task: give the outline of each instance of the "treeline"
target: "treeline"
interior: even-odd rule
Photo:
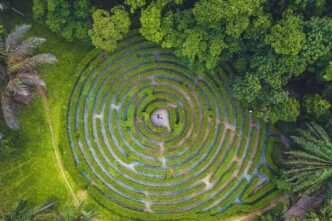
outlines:
[[[40,23],[46,25],[52,31],[69,41],[73,41],[77,39],[82,40],[89,41],[88,31],[91,26],[91,5],[89,0],[79,0],[75,1],[63,0],[33,0],[33,18]]]
[[[115,50],[117,44],[129,31],[130,27],[138,27],[140,32],[147,40],[158,43],[164,48],[169,48],[193,70],[199,72],[212,70],[222,63],[229,63],[233,69],[232,74],[234,96],[239,100],[247,103],[255,108],[254,115],[268,122],[284,121],[293,122],[300,119],[324,121],[331,116],[332,82],[332,6],[327,1],[321,0],[316,1],[306,0],[289,1],[261,0],[199,0],[195,2],[182,0],[126,0],[111,6],[111,11],[95,7],[87,0],[70,1],[66,0],[34,0],[34,18],[68,40],[82,39],[92,42],[96,47],[109,51]],[[110,0],[104,3],[110,6]]]

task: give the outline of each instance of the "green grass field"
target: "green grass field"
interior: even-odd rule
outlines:
[[[1,159],[0,164],[0,209],[7,208],[16,201],[22,199],[27,199],[35,204],[43,203],[49,198],[54,198],[62,204],[71,201],[71,197],[65,186],[63,179],[58,169],[51,141],[49,128],[46,120],[42,102],[37,98],[30,106],[22,107],[19,113],[19,117],[21,124],[21,128],[17,137],[15,148],[17,152],[14,157]],[[6,27],[8,30],[12,28],[17,24],[32,24],[32,29],[28,34],[32,36],[39,36],[47,39],[47,42],[39,48],[38,53],[47,52],[56,55],[59,61],[57,64],[41,67],[40,72],[47,85],[47,91],[49,99],[51,121],[55,133],[56,143],[61,145],[63,137],[67,137],[65,128],[66,104],[70,94],[73,85],[76,79],[76,67],[79,62],[91,48],[86,45],[69,43],[65,42],[43,27],[33,22],[29,15],[22,17],[10,12],[6,17]]]

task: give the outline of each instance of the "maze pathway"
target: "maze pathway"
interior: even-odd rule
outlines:
[[[108,56],[98,52],[89,54],[71,95],[68,114],[68,132],[71,149],[76,168],[88,184],[93,185],[89,189],[90,195],[110,210],[130,219],[153,220],[186,220],[217,219],[225,215],[239,215],[265,206],[276,194],[269,180],[275,169],[268,150],[271,136],[267,125],[253,119],[247,109],[234,101],[227,85],[226,70],[222,69],[206,74],[193,73],[171,53],[133,34],[124,41],[115,52]]]

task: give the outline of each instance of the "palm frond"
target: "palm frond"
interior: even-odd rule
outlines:
[[[32,98],[32,94],[30,90],[29,86],[25,85],[20,79],[16,78],[11,80],[10,80],[6,88],[6,94],[9,98],[10,97],[17,102],[21,103],[28,104],[31,102]]]
[[[30,58],[25,59],[19,62],[10,65],[8,69],[10,73],[18,72],[35,69],[38,66],[42,64],[52,64],[57,62],[57,60],[55,56],[51,54],[38,54],[40,55],[36,55]]]
[[[325,163],[331,163],[332,161],[330,160],[326,160],[321,158],[308,153],[303,151],[289,151],[285,153],[287,154],[285,155],[287,155],[291,156],[295,158],[304,159],[312,161],[320,162]]]
[[[23,41],[18,45],[10,51],[9,55],[10,57],[10,54],[16,54],[14,55],[22,59],[32,55],[35,48],[42,44],[46,41],[44,38],[37,37],[33,37]]]
[[[292,174],[297,174],[299,172],[310,171],[314,171],[318,169],[325,168],[323,167],[318,167],[306,166],[308,167],[296,168],[290,169],[284,172],[285,175]]]
[[[37,74],[33,74],[29,72],[23,72],[25,73],[20,73],[15,76],[25,85],[29,86],[40,87],[45,88],[45,83]]]
[[[331,141],[330,137],[329,136],[325,130],[321,126],[314,122],[312,122],[311,125],[312,128],[318,136],[320,140],[324,140],[326,143],[330,143]]]
[[[19,125],[15,115],[15,110],[14,105],[15,105],[12,99],[3,94],[2,93],[1,100],[1,106],[3,114],[5,121],[9,128],[14,129],[12,130],[17,130],[19,129]]]
[[[293,175],[286,178],[287,181],[290,182],[296,180],[303,180],[303,178],[307,177],[315,172],[316,171],[305,171],[303,172],[298,172],[294,174]]]
[[[326,167],[332,164],[330,163],[324,163],[312,161],[305,160],[303,159],[299,159],[295,158],[294,160],[289,160],[284,162],[285,165],[293,165],[291,166],[300,168],[307,165],[317,166],[321,166]]]
[[[317,171],[316,172],[314,175],[310,176],[306,179],[300,184],[295,187],[295,190],[300,190],[305,189],[305,193],[308,194],[309,194],[319,189],[325,182],[328,178],[332,177],[332,168],[327,168]]]
[[[9,34],[7,36],[5,39],[5,47],[6,51],[9,51],[12,47],[16,47],[23,39],[25,34],[30,30],[31,26],[32,25],[27,25],[26,24],[22,25],[16,26],[14,30]]]
[[[8,220],[16,220],[20,218],[22,218],[22,214],[25,214],[27,211],[27,201],[23,200],[19,200],[21,201],[16,202],[12,209],[11,208],[11,212],[9,216],[11,218]]]
[[[328,154],[320,148],[319,149],[319,145],[325,145],[323,142],[319,141],[308,141],[307,137],[302,137],[292,136],[292,139],[304,149],[308,152],[318,157],[322,158],[326,160],[330,160],[331,159],[329,155],[330,154]]]
[[[34,210],[32,214],[33,217],[35,217],[46,212],[50,209],[54,207],[55,205],[55,203],[53,202],[48,202],[44,204],[34,209]]]

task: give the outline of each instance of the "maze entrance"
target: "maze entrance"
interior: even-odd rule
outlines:
[[[177,219],[194,220],[219,218],[224,215],[237,215],[262,208],[276,195],[270,181],[275,168],[267,151],[270,136],[268,126],[255,120],[249,113],[247,108],[241,106],[234,101],[228,88],[226,75],[223,69],[205,74],[193,73],[171,53],[134,35],[120,45],[118,49],[108,57],[98,52],[90,54],[73,90],[69,103],[68,122],[68,130],[70,145],[76,168],[90,187],[89,194],[112,211],[129,218],[146,220]]]

